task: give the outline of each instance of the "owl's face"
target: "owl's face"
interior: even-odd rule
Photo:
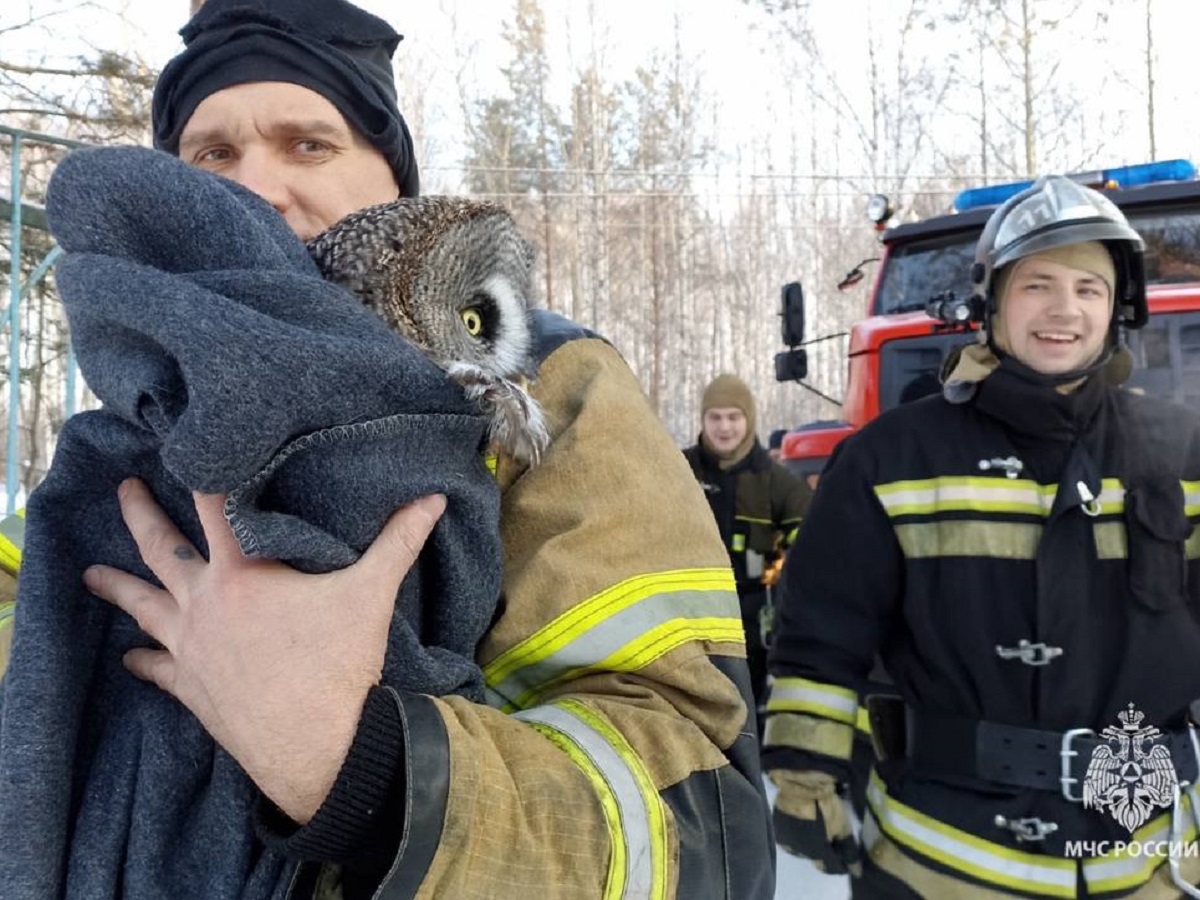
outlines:
[[[408,309],[419,333],[427,336],[425,346],[439,363],[467,362],[497,376],[509,376],[526,370],[532,349],[529,310],[533,256],[533,248],[520,234],[507,212],[478,216],[450,226],[433,245],[411,283],[411,302]]]
[[[354,213],[308,243],[310,251],[327,278],[349,288],[399,332],[423,348],[442,367],[454,362],[470,363],[497,377],[530,374],[531,336],[529,309],[534,251],[506,210],[498,205],[464,198],[424,197],[394,201]]]

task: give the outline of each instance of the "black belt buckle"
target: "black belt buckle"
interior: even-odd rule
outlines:
[[[1095,738],[1096,734],[1094,730],[1086,728],[1074,728],[1063,733],[1060,748],[1060,755],[1061,765],[1060,776],[1061,794],[1068,802],[1083,803],[1083,797],[1082,793],[1078,796],[1072,796],[1071,791],[1072,786],[1081,780],[1072,776],[1072,764],[1074,759],[1080,755],[1079,751],[1073,749],[1074,741],[1081,738]]]

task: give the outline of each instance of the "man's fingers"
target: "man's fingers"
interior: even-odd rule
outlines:
[[[129,650],[124,656],[123,661],[127,669],[138,678],[150,682],[177,697],[175,690],[176,672],[175,662],[168,652],[144,648]]]
[[[137,545],[143,561],[174,596],[180,596],[180,587],[197,565],[204,565],[204,560],[192,545],[175,526],[140,480],[130,479],[121,484],[118,494],[123,519]]]
[[[231,561],[245,559],[241,548],[224,514],[225,494],[204,494],[193,491],[193,498],[197,513],[208,544],[210,561]]]
[[[445,509],[446,501],[443,495],[431,495],[419,499],[396,511],[389,519],[380,533],[355,566],[360,569],[372,569],[382,577],[386,576],[394,593],[417,558],[420,551]]]
[[[84,572],[84,584],[97,596],[114,604],[132,617],[143,632],[166,647],[171,648],[174,642],[171,632],[171,624],[177,611],[177,605],[170,594],[131,574],[106,566],[92,566]]]

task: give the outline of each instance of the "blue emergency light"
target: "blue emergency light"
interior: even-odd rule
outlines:
[[[1073,174],[1068,177],[1085,185],[1098,188],[1128,188],[1163,182],[1193,180],[1198,172],[1190,161],[1183,159],[1174,159],[1150,163]],[[996,206],[1023,190],[1033,185],[1033,179],[1017,182],[967,189],[957,195],[954,202],[955,211],[962,212],[976,208]]]

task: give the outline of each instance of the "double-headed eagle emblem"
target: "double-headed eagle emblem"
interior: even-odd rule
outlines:
[[[1084,808],[1107,809],[1116,821],[1132,832],[1146,821],[1157,807],[1170,808],[1177,794],[1177,777],[1168,747],[1158,742],[1162,733],[1154,726],[1142,727],[1143,714],[1130,703],[1128,709],[1118,714],[1122,727],[1108,726],[1100,733],[1107,742],[1094,748],[1082,786]]]

